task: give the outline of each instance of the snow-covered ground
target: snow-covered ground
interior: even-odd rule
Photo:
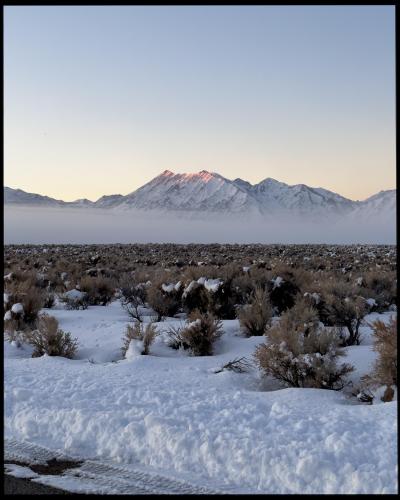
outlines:
[[[397,402],[363,405],[350,395],[351,390],[337,392],[329,390],[282,388],[276,381],[263,379],[256,368],[247,373],[215,372],[225,363],[237,357],[246,356],[250,361],[257,345],[265,340],[261,337],[243,338],[236,320],[223,322],[224,334],[216,343],[214,356],[196,357],[168,348],[164,334],[159,335],[151,348],[151,355],[126,360],[121,356],[122,338],[129,317],[117,300],[108,306],[92,306],[86,310],[68,311],[58,307],[47,312],[59,319],[60,327],[79,339],[79,350],[75,360],[56,357],[31,358],[31,347],[24,345],[21,349],[5,341],[5,437],[33,443],[74,456],[114,461],[120,464],[135,465],[176,479],[189,480],[220,490],[243,493],[397,493]],[[357,367],[351,378],[355,386],[361,376],[369,372],[375,359],[370,328],[362,326],[363,345],[349,348],[346,360]],[[162,333],[171,325],[179,326],[180,320],[170,319],[157,325]],[[386,322],[392,313],[369,315],[366,320],[371,321],[379,317]]]

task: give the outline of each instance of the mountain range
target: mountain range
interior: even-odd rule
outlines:
[[[103,196],[94,202],[87,199],[80,199],[72,202],[68,202],[4,186],[4,205],[14,205],[49,207],[96,208],[128,211],[132,209],[149,212],[201,214],[243,214],[268,215],[281,214],[319,217],[339,215],[357,217],[363,214],[369,217],[395,213],[396,189],[382,191],[362,201],[355,201],[323,188],[315,188],[302,184],[291,185],[268,178],[254,185],[240,178],[230,180],[216,173],[203,170],[197,173],[187,173],[179,174],[166,170],[138,189],[126,195],[119,194]]]

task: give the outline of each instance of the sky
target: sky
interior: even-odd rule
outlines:
[[[4,10],[4,185],[69,201],[81,198],[97,199],[104,194],[128,194],[167,169],[176,172],[214,171],[230,179],[241,178],[254,183],[270,177],[289,184],[301,183],[332,190],[352,199],[363,199],[381,190],[395,188],[395,12],[393,6],[248,6],[193,7],[83,6],[45,7],[7,6]]]

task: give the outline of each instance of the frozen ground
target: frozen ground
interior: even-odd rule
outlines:
[[[397,493],[397,402],[368,405],[359,404],[347,393],[313,389],[284,389],[272,380],[262,380],[257,370],[242,374],[228,372],[214,373],[220,366],[238,356],[251,357],[256,345],[264,340],[260,337],[242,338],[237,321],[224,321],[224,334],[216,345],[215,356],[194,357],[167,347],[161,334],[151,348],[151,355],[126,360],[121,357],[122,336],[129,318],[117,301],[106,307],[96,306],[83,311],[67,311],[60,308],[47,311],[58,318],[62,328],[78,338],[80,350],[75,360],[49,357],[31,358],[29,346],[19,348],[5,342],[5,438],[32,443],[73,456],[102,460],[205,486],[212,489],[241,493]],[[363,345],[349,348],[346,361],[354,363],[353,383],[370,370],[374,358],[369,327],[363,326]],[[159,324],[160,331],[179,321],[171,319]],[[379,315],[386,321],[393,312]],[[376,318],[376,314],[365,318],[370,321]]]

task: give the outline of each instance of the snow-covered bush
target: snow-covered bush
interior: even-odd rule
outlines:
[[[387,325],[381,321],[377,320],[371,324],[374,334],[374,344],[373,349],[379,354],[375,362],[373,370],[371,374],[363,377],[363,382],[369,387],[375,389],[385,385],[385,391],[382,397],[383,402],[392,400],[394,393],[393,387],[397,387],[397,318],[392,317]]]
[[[61,302],[64,303],[66,309],[71,310],[87,309],[88,305],[88,299],[86,293],[79,290],[74,289],[66,292],[62,295],[60,297]]]
[[[44,303],[44,296],[43,291],[36,287],[29,276],[19,282],[14,281],[8,286],[5,294],[7,297],[7,301],[4,301],[4,306],[5,312],[10,311],[10,319],[15,321],[17,330],[22,330],[34,328],[37,320],[38,314]]]
[[[97,277],[85,276],[80,279],[80,290],[86,293],[89,305],[100,305],[104,306],[110,303],[114,295],[115,291],[115,283],[111,279],[102,277]]]
[[[140,354],[145,355],[149,354],[150,347],[158,333],[156,327],[153,323],[147,323],[145,326],[138,322],[133,325],[127,325],[127,329],[123,338],[123,342],[122,353],[124,357],[127,355],[128,350],[134,347]]]
[[[70,333],[59,329],[57,319],[46,314],[41,314],[38,319],[37,329],[31,332],[26,333],[26,339],[34,348],[32,355],[32,357],[39,357],[45,354],[52,356],[60,356],[68,358],[73,358],[77,349],[77,339],[72,339]]]
[[[192,280],[185,288],[182,295],[182,302],[183,308],[189,315],[192,311],[197,310],[202,313],[206,313],[210,307],[210,295],[203,285],[197,281]]]
[[[272,309],[267,292],[260,288],[256,288],[252,295],[250,303],[241,308],[238,315],[240,325],[246,336],[259,336],[264,334],[266,327],[271,320],[272,316]]]
[[[338,366],[338,358],[346,354],[344,349],[340,347],[341,340],[336,330],[323,327],[315,319],[315,312],[303,308],[296,311],[296,306],[282,315],[280,322],[268,329],[266,343],[258,346],[254,355],[259,367],[266,375],[270,375],[292,387],[308,387],[340,390],[345,384],[345,375],[354,370],[352,366],[344,363]]]
[[[213,354],[213,344],[222,334],[222,322],[209,313],[202,313],[194,311],[184,327],[178,328],[173,327],[169,329],[168,334],[170,338],[170,346],[177,349],[180,348],[187,349],[195,356],[207,356]]]

